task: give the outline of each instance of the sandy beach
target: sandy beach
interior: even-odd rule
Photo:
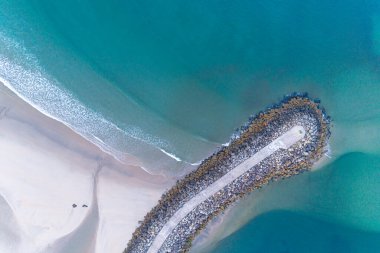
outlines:
[[[124,165],[114,159],[64,125],[44,115],[23,101],[0,83],[0,153],[1,158],[0,175],[0,252],[4,253],[31,252],[122,252],[135,229],[144,216],[157,202],[164,190],[170,186],[170,181],[161,176],[152,176],[137,166]],[[137,158],[130,157],[130,164],[138,164]]]

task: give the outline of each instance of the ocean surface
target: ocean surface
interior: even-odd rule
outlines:
[[[152,173],[180,174],[184,169],[193,167],[217,147],[229,141],[231,133],[251,115],[280,100],[283,95],[296,91],[308,92],[310,96],[319,98],[333,120],[332,136],[328,161],[325,166],[316,171],[272,185],[247,197],[241,204],[241,214],[237,214],[235,222],[245,226],[216,245],[215,252],[263,252],[263,245],[270,245],[270,252],[332,252],[376,252],[380,247],[380,140],[380,19],[379,0],[331,0],[205,1],[166,1],[86,0],[78,1],[24,0],[12,1],[0,0],[0,80],[36,108],[67,125],[117,158],[125,162],[127,153],[139,158],[141,167]],[[318,246],[307,248],[313,243]]]

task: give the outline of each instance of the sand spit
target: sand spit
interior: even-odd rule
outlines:
[[[328,139],[330,135],[329,126],[329,119],[319,105],[319,101],[313,101],[304,94],[293,94],[284,99],[280,104],[274,106],[250,119],[248,123],[235,133],[228,146],[223,147],[214,154],[202,162],[198,169],[184,177],[171,189],[163,195],[158,205],[151,210],[146,216],[140,227],[136,231],[124,252],[184,252],[188,251],[194,238],[206,225],[213,218],[247,193],[264,185],[273,180],[291,176],[307,170],[325,153]],[[200,202],[193,201],[215,185],[226,181],[222,178],[245,165],[248,169],[215,192]],[[281,139],[285,135],[289,134],[296,126],[301,136],[297,139],[295,134],[289,138]],[[183,211],[192,202],[196,203],[191,210]],[[288,140],[294,140],[285,145]],[[256,162],[249,163],[250,159]],[[256,157],[261,156],[261,160]]]

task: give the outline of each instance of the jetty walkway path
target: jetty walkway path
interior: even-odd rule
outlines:
[[[181,207],[168,221],[162,228],[153,241],[147,252],[148,253],[157,253],[164,243],[166,239],[181,220],[185,218],[193,209],[229,184],[266,158],[275,152],[280,149],[287,149],[305,136],[305,130],[303,126],[297,126],[299,125],[293,127],[253,155],[240,164],[203,190]]]

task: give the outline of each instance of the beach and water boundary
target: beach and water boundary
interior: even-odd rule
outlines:
[[[80,115],[87,115],[83,122],[80,122],[81,125],[88,123],[91,125],[95,125],[98,123],[104,125],[104,129],[110,129],[110,135],[114,135],[116,133],[120,133],[120,138],[129,143],[131,137],[135,141],[141,142],[139,149],[147,145],[152,147],[156,150],[151,155],[155,157],[159,160],[162,159],[167,161],[161,166],[169,166],[178,167],[179,162],[181,168],[190,168],[197,165],[199,162],[192,163],[184,162],[174,154],[168,152],[155,143],[147,143],[145,139],[141,139],[134,134],[130,134],[126,132],[109,122],[100,115],[87,109],[81,103],[68,93],[50,84],[50,88],[44,87],[33,87],[33,89],[43,88],[38,92],[42,92],[46,94],[54,94],[58,97],[54,100],[60,103],[67,103],[67,102],[75,104],[73,108],[75,112],[69,117],[69,121],[75,114]],[[106,153],[112,156],[119,161],[128,165],[137,166],[144,170],[153,174],[166,174],[166,172],[161,170],[155,170],[149,165],[145,165],[141,158],[138,158],[123,151],[117,150],[106,143],[97,136],[91,133],[91,130],[86,132],[87,129],[79,129],[68,122],[64,115],[59,115],[63,118],[51,114],[55,111],[50,112],[40,106],[47,106],[47,104],[43,103],[39,105],[29,99],[12,86],[10,82],[0,77],[0,85],[3,85],[12,91],[19,97],[40,112],[49,117],[65,125],[69,128],[97,146]],[[24,93],[29,94],[33,93],[33,90],[27,91],[24,90]],[[33,76],[34,73],[30,73],[25,76]],[[35,83],[31,80],[26,79],[25,81],[30,81],[30,83]],[[47,78],[41,82],[48,82]],[[141,130],[136,131],[141,133]],[[152,139],[149,136],[148,139]],[[14,65],[13,67],[17,69]]]

